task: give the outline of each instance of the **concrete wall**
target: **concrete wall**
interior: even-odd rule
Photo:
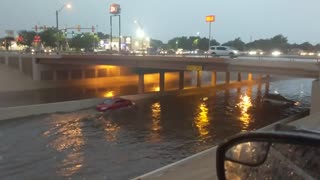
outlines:
[[[314,113],[320,112],[320,81],[318,80],[314,80],[312,84],[312,90],[311,94],[312,92],[311,101],[311,112],[309,113],[314,114],[316,114]]]
[[[5,57],[4,56],[0,56],[0,64],[5,64]]]
[[[15,57],[9,57],[8,61],[8,65],[12,68],[17,69],[19,69],[19,57],[17,56]]]

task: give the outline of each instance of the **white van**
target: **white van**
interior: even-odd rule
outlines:
[[[230,56],[232,58],[237,57],[239,55],[239,51],[231,47],[227,46],[211,46],[208,52],[208,54],[211,54],[213,56],[217,56],[215,57],[222,56]]]

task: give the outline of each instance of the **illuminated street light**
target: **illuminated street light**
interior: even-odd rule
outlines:
[[[138,29],[136,33],[137,37],[142,39],[143,37],[144,39],[145,34],[143,30],[139,28]]]
[[[65,4],[58,10],[56,10],[56,28],[58,32],[59,33],[60,33],[59,30],[59,22],[58,15],[59,17],[59,12],[61,12],[64,8],[71,9],[71,4]],[[58,40],[58,48],[60,51],[60,44]]]
[[[58,10],[56,10],[56,29],[59,30],[59,22],[58,18],[59,12],[61,12],[64,8],[71,9],[72,8],[71,4],[65,4]]]

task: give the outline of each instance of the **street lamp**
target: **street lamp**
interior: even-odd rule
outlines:
[[[72,8],[71,4],[65,4],[58,10],[56,10],[56,29],[59,30],[59,22],[58,18],[59,12],[61,12],[64,8],[71,9]]]
[[[59,27],[59,22],[58,18],[59,12],[61,12],[64,8],[71,9],[71,4],[65,4],[58,10],[56,10],[56,28],[58,32],[59,37],[60,36]],[[58,43],[58,49],[60,52],[60,44],[59,39],[57,43]]]

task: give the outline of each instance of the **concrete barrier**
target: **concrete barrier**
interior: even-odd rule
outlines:
[[[94,99],[89,99],[73,101],[60,102],[44,104],[31,105],[14,107],[4,108],[0,108],[0,121],[7,120],[24,117],[36,115],[47,114],[51,113],[64,112],[71,112],[83,109],[90,108],[103,101],[104,98],[92,98]],[[137,95],[120,96],[134,101],[147,98],[158,97],[164,95],[168,95],[171,93],[169,92],[164,94],[156,93],[149,93]]]

